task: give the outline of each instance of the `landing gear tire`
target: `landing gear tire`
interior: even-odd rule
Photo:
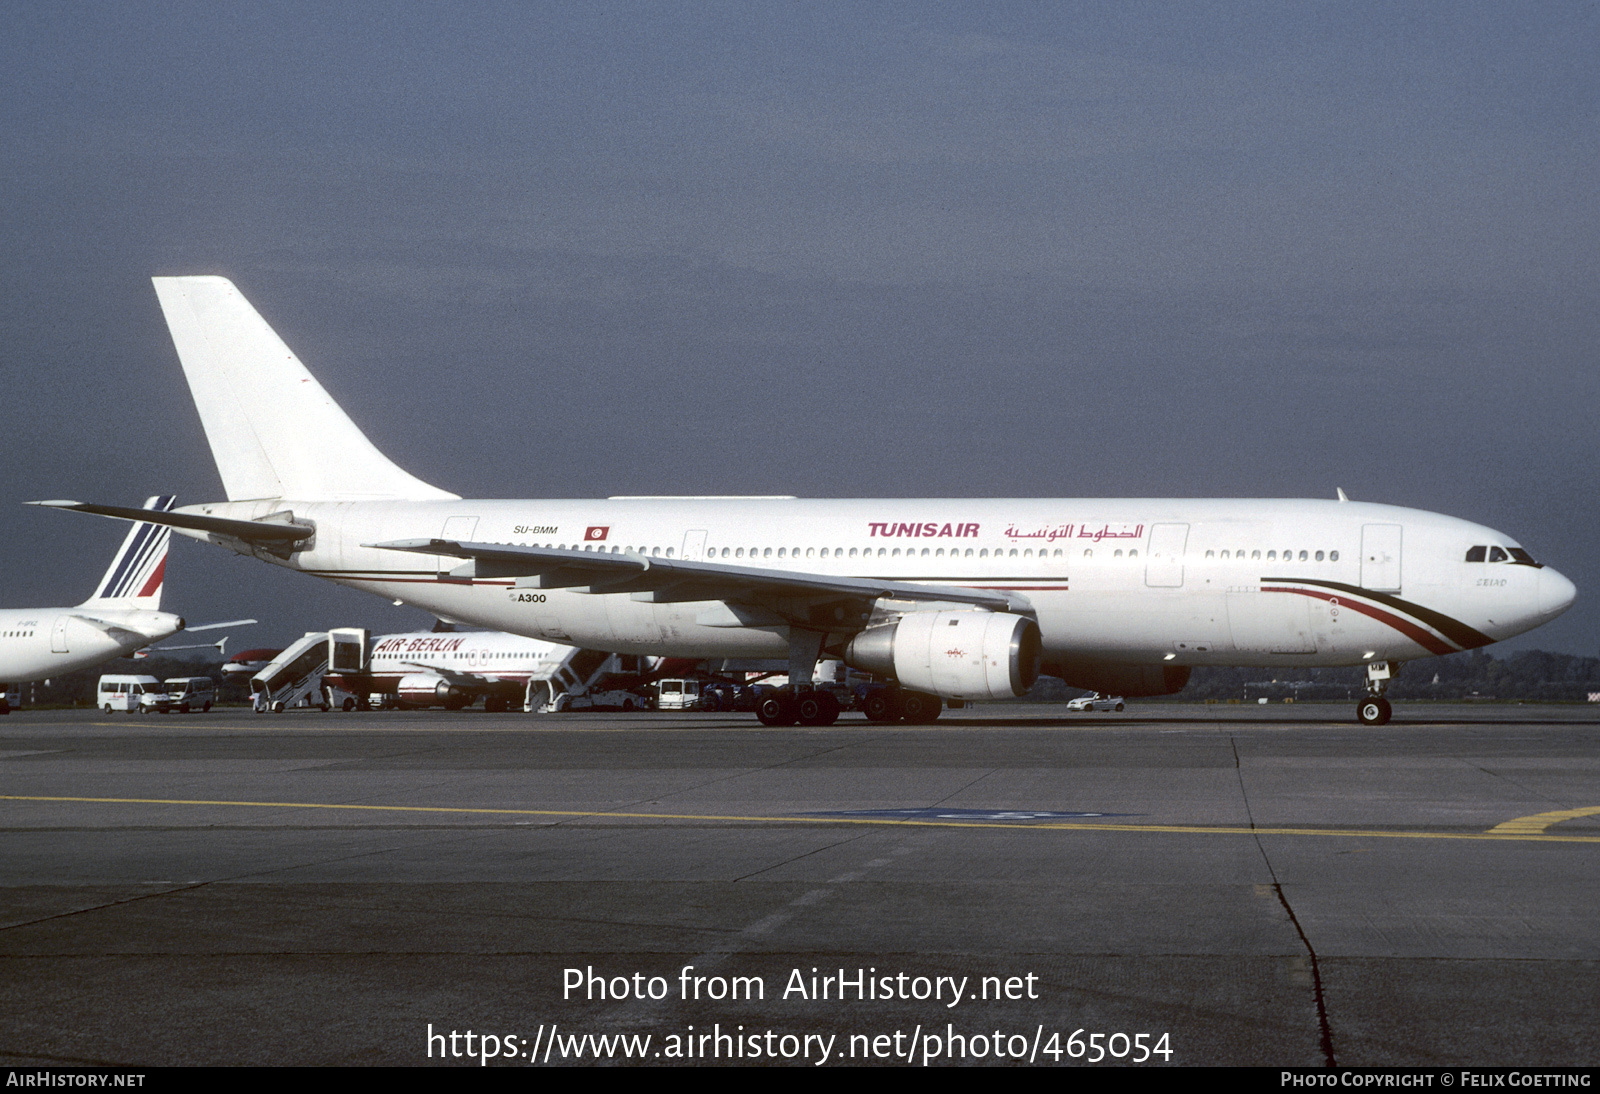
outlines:
[[[1367,698],[1361,701],[1357,709],[1358,720],[1362,725],[1377,726],[1387,724],[1390,720],[1392,712],[1391,705],[1387,699],[1381,696]]]
[[[757,704],[756,711],[758,718],[762,724],[770,726],[782,726],[794,724],[797,719],[796,707],[792,698],[786,695],[775,695],[765,697]]]
[[[937,720],[942,710],[942,700],[935,696],[914,692],[903,692],[901,699],[901,705],[904,721],[909,724],[930,725]]]
[[[886,689],[873,692],[865,700],[863,710],[868,720],[874,722],[894,722],[900,719],[901,713],[898,696],[893,692]]]
[[[839,716],[840,708],[838,701],[829,691],[812,691],[801,694],[795,702],[796,719],[801,725],[821,727],[833,724]]]

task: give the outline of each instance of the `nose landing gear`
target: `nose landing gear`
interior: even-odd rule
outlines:
[[[1368,695],[1357,706],[1357,718],[1362,725],[1377,726],[1387,724],[1390,720],[1392,712],[1391,703],[1384,697],[1388,684],[1400,668],[1400,664],[1383,661],[1374,661],[1367,664],[1367,685]]]

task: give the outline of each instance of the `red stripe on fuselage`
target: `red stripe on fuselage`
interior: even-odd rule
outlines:
[[[1261,591],[1294,593],[1321,600],[1357,611],[1381,622],[1402,633],[1430,652],[1439,655],[1449,654],[1457,651],[1438,637],[1409,621],[1383,610],[1353,599],[1342,598],[1335,594],[1303,588],[1271,586],[1263,586]]]

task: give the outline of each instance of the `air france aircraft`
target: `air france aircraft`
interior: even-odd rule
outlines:
[[[229,500],[184,507],[160,518],[180,531],[271,563],[425,608],[443,617],[556,642],[629,653],[691,657],[788,658],[793,686],[762,704],[763,722],[829,724],[839,713],[830,693],[806,687],[822,654],[897,681],[900,716],[915,723],[937,717],[943,701],[1023,695],[1042,671],[1076,686],[1133,697],[1175,693],[1196,666],[1367,666],[1368,694],[1356,711],[1361,722],[1381,725],[1391,714],[1384,692],[1397,662],[1482,647],[1546,623],[1572,604],[1575,586],[1503,533],[1463,520],[1407,508],[1339,500],[1028,499],[806,500],[789,497],[618,497],[593,501],[468,500],[418,480],[378,452],[229,280],[196,276],[155,278],[155,287]],[[106,504],[41,503],[132,520],[139,511]]]
[[[142,522],[133,525],[91,598],[76,606],[0,611],[0,680],[16,683],[45,679],[122,657],[184,629],[182,617],[159,610],[171,529],[156,523]],[[175,497],[160,496],[147,499],[144,510],[130,510],[134,513],[171,510]]]

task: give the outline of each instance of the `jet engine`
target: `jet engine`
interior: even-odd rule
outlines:
[[[457,710],[472,698],[461,689],[453,685],[443,677],[434,673],[412,673],[401,677],[398,683],[397,690],[401,702],[409,706],[424,707],[440,705]]]
[[[846,648],[843,660],[853,667],[897,680],[903,688],[932,693],[945,698],[990,699],[1017,697],[1025,694],[1038,678],[1041,647],[1040,631],[1034,620],[1014,614],[971,610],[913,612],[902,616],[893,624],[871,628],[856,635]]]

